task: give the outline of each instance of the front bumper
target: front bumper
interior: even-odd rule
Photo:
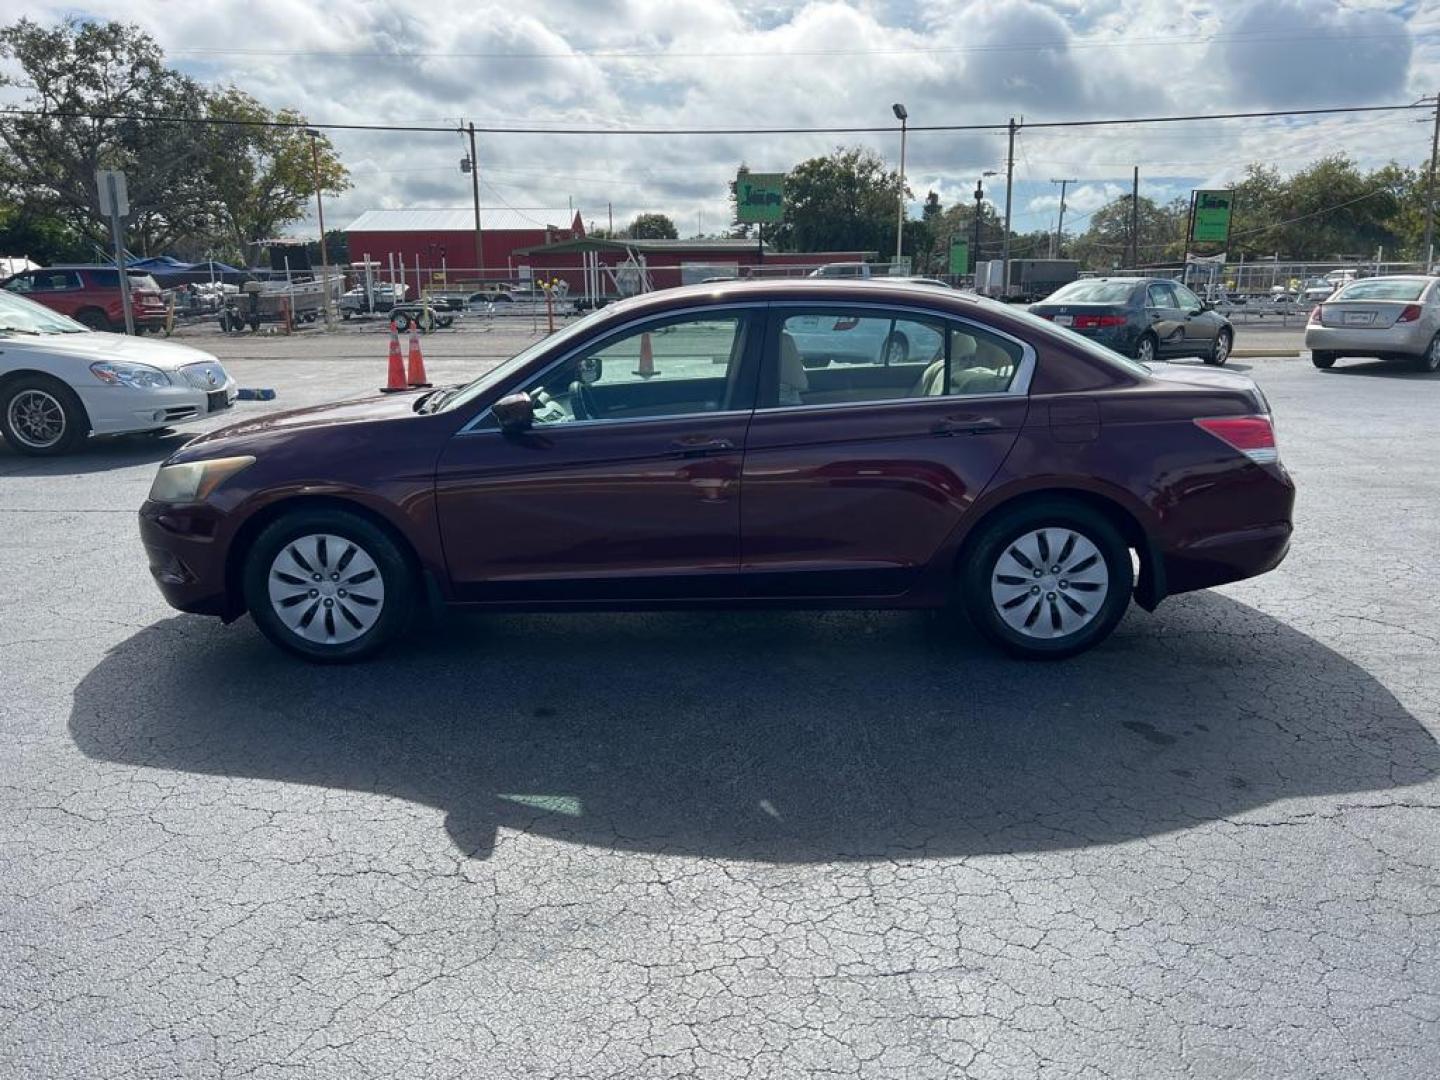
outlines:
[[[1344,355],[1367,356],[1379,356],[1396,353],[1418,356],[1424,353],[1430,342],[1431,334],[1429,327],[1418,321],[1386,328],[1338,327],[1308,324],[1305,334],[1305,347],[1312,351],[1336,352]]]
[[[238,385],[228,374],[225,381],[212,390],[193,387],[180,380],[167,387],[141,389],[100,384],[75,387],[85,407],[93,435],[114,435],[146,431],[189,423],[226,412],[238,397]]]
[[[139,533],[148,558],[150,572],[167,603],[178,610],[191,613],[234,617],[228,601],[225,558],[224,517],[206,504],[179,506],[146,500],[139,512]]]

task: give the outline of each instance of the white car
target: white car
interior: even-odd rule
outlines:
[[[15,451],[33,455],[55,455],[78,448],[88,437],[153,431],[196,420],[231,407],[238,393],[236,384],[214,355],[193,348],[154,339],[91,331],[80,323],[23,298],[0,291],[0,432]]]

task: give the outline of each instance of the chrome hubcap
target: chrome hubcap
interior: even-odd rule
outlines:
[[[1228,336],[1222,334],[1217,340],[1215,351],[1215,357],[1217,361],[1223,361],[1227,358],[1230,345]]]
[[[384,602],[384,580],[374,559],[353,541],[330,534],[310,534],[292,541],[273,560],[267,585],[272,608],[284,624],[296,635],[313,643],[339,645],[355,640],[371,629],[380,617]]]
[[[1142,340],[1139,344],[1137,352],[1137,359],[1143,363],[1147,363],[1153,360],[1154,352],[1154,346],[1148,338]]]
[[[56,444],[63,438],[66,428],[66,421],[63,407],[57,398],[42,389],[28,389],[22,391],[12,398],[8,408],[8,427],[24,445],[37,449],[45,449]]]
[[[1096,618],[1108,594],[1108,568],[1098,548],[1086,536],[1068,528],[1044,528],[1027,533],[1011,543],[998,559],[992,573],[991,598],[1001,619],[1012,629],[1028,638],[1052,640],[1075,634]]]

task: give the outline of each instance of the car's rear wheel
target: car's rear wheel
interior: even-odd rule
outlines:
[[[111,330],[111,325],[110,321],[104,312],[95,308],[86,308],[76,313],[74,318],[89,329],[95,331],[107,332]]]
[[[1157,343],[1153,334],[1144,333],[1136,344],[1134,358],[1142,364],[1148,364],[1155,361],[1157,353]]]
[[[1440,369],[1440,334],[1437,334],[1430,343],[1426,351],[1415,362],[1416,369],[1423,372],[1434,372]]]
[[[1056,659],[1072,656],[1095,645],[1110,634],[1125,612],[1134,581],[1128,546],[1114,525],[1101,513],[1078,502],[1056,499],[1026,504],[993,517],[967,547],[961,575],[962,598],[972,622],[987,638],[1018,657]]]
[[[1312,351],[1311,356],[1313,366],[1318,369],[1324,370],[1332,368],[1335,363],[1338,355],[1332,352],[1316,351]]]
[[[1214,366],[1222,366],[1228,361],[1232,345],[1232,336],[1227,330],[1221,330],[1217,335],[1209,355],[1204,358],[1205,363]]]
[[[51,456],[67,453],[82,443],[88,434],[89,422],[82,403],[74,392],[58,380],[42,375],[31,375],[9,380],[0,391],[0,429],[11,446],[20,453],[35,456]]]
[[[312,509],[286,515],[265,528],[249,550],[243,571],[246,603],[259,628],[274,644],[316,662],[350,662],[372,655],[407,627],[413,605],[414,575],[403,551],[385,531],[362,516],[342,510]]]

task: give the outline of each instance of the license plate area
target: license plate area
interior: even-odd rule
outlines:
[[[1065,326],[1072,326],[1075,318],[1071,315],[1056,315],[1053,320],[1056,325]]]
[[[1375,316],[1373,312],[1358,312],[1350,311],[1344,313],[1343,320],[1345,325],[1358,325],[1360,326],[1373,324]]]
[[[211,391],[207,392],[207,412],[212,413],[225,410],[231,407],[232,403],[228,398],[225,390],[221,390]]]

